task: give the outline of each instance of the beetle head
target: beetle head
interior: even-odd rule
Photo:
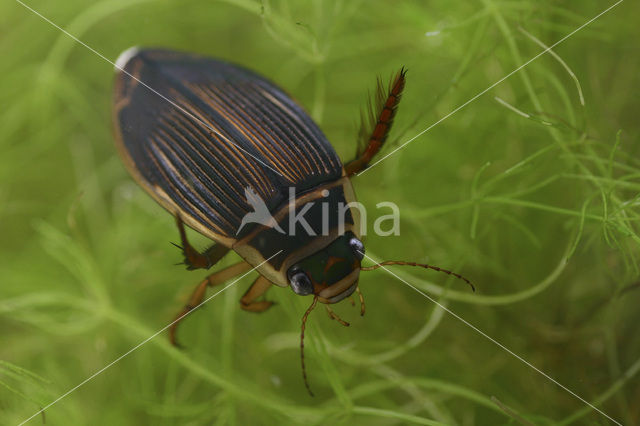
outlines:
[[[289,284],[293,291],[300,295],[315,294],[321,303],[336,303],[353,293],[357,286],[362,259],[364,255],[364,247],[361,241],[350,231],[333,241],[330,245],[303,259],[289,268],[287,274]]]

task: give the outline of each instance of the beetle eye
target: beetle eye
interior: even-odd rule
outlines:
[[[290,286],[295,293],[299,295],[308,295],[313,293],[314,289],[313,285],[311,281],[305,272],[301,271],[296,268],[292,270],[289,274],[289,282]]]
[[[364,258],[365,249],[363,244],[358,238],[354,237],[353,237],[349,240],[349,244],[358,259],[361,260]]]

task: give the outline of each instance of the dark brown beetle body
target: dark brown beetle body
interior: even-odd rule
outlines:
[[[366,168],[387,138],[405,83],[405,70],[398,72],[387,91],[378,83],[377,105],[372,110],[370,137],[358,147],[356,158],[344,166],[331,145],[318,127],[297,103],[271,82],[245,68],[218,60],[169,50],[132,48],[123,53],[117,61],[113,119],[118,150],[129,172],[146,191],[176,218],[188,269],[210,268],[232,249],[245,261],[210,275],[197,287],[178,320],[202,302],[207,288],[255,268],[260,275],[241,300],[241,308],[259,313],[272,305],[260,297],[272,286],[291,287],[298,295],[313,295],[313,302],[303,317],[302,337],[306,318],[317,302],[326,303],[331,317],[346,325],[328,307],[357,291],[360,271],[374,268],[363,268],[364,246],[360,240],[358,210],[350,208],[355,199],[350,177]],[[183,223],[217,243],[201,254],[188,243]],[[170,337],[175,344],[175,322]]]

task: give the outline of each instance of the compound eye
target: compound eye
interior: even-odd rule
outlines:
[[[313,285],[311,281],[305,272],[296,269],[290,272],[289,277],[289,282],[290,286],[295,293],[299,295],[308,295],[313,293],[314,289]]]
[[[365,249],[363,244],[358,238],[354,237],[353,237],[349,240],[349,244],[358,259],[361,260],[364,258]]]

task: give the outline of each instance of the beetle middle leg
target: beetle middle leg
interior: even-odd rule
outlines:
[[[201,253],[194,248],[188,241],[184,225],[180,215],[176,215],[176,223],[179,230],[182,246],[174,245],[183,250],[184,258],[184,264],[186,264],[188,270],[201,269],[209,269],[214,265],[228,253],[230,249],[220,244],[214,244],[208,249]]]
[[[244,310],[258,313],[263,312],[272,306],[274,302],[270,301],[256,301],[256,299],[265,294],[272,284],[269,280],[262,276],[259,276],[245,293],[240,300],[240,307]]]
[[[234,277],[252,269],[249,263],[243,261],[216,272],[206,277],[194,290],[187,303],[171,325],[169,329],[169,333],[170,341],[174,346],[178,346],[176,338],[177,327],[184,316],[201,304],[204,299],[207,287],[212,287],[223,283]]]

